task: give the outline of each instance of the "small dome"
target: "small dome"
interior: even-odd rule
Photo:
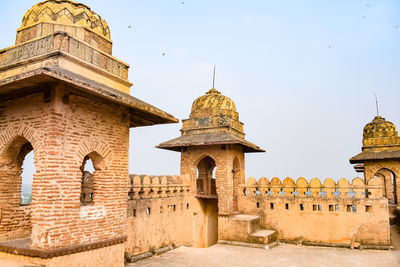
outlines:
[[[83,27],[88,29],[99,35],[109,41],[111,41],[110,32],[107,22],[94,12],[87,6],[83,4],[68,0],[46,0],[35,5],[25,13],[24,17],[23,17],[20,30],[30,27],[42,22],[56,24],[78,26]]]
[[[236,112],[236,108],[234,102],[228,97],[223,95],[218,91],[214,88],[212,88],[204,95],[199,97],[193,102],[190,117],[192,117],[199,113],[206,115],[215,115],[219,113],[223,110]]]
[[[383,117],[379,116],[376,116],[373,120],[373,121],[369,123],[364,127],[363,134],[363,138],[371,138],[390,137],[394,137],[398,136],[397,129],[396,131],[396,127],[392,122],[386,121]]]

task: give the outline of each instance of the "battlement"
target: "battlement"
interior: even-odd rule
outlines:
[[[139,175],[133,174],[129,175],[130,181],[129,200],[148,198],[161,198],[179,196],[184,196],[190,191],[190,187],[188,183],[188,177],[176,175],[159,176]]]
[[[296,182],[290,177],[285,178],[282,183],[279,178],[275,177],[270,180],[264,177],[260,178],[258,182],[255,178],[251,177],[247,179],[245,184],[240,185],[240,194],[246,196],[254,196],[258,195],[268,197],[302,198],[325,198],[330,199],[334,198],[338,199],[355,198],[359,199],[366,198],[372,198],[374,199],[383,197],[383,182],[381,179],[377,178],[370,179],[366,185],[363,179],[358,177],[352,180],[351,182],[343,178],[336,182],[330,178],[325,179],[323,184],[320,179],[314,178],[309,182],[303,177],[298,178]]]

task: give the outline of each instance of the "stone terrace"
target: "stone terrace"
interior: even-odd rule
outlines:
[[[281,267],[288,266],[364,266],[383,266],[388,267],[400,265],[400,250],[389,251],[369,250],[354,250],[339,248],[310,247],[291,245],[283,245],[269,250],[254,248],[242,247],[217,244],[207,248],[180,247],[169,252],[133,263],[125,266],[139,266],[144,267],[149,266],[153,267],[162,266],[186,267],[187,266],[195,267],[200,266],[216,266],[220,267],[227,266],[277,266]]]

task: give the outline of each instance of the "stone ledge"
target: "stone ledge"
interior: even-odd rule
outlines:
[[[266,249],[268,250],[277,246],[278,246],[278,242],[275,242],[277,241],[268,244],[264,244],[254,243],[244,242],[225,240],[218,240],[218,244],[222,244],[226,245],[237,246],[247,247],[254,248]]]
[[[29,245],[30,239],[28,238],[21,242],[14,243],[10,241],[0,243],[0,252],[3,252],[12,254],[25,256],[32,257],[38,257],[44,259],[46,259],[82,252],[119,244],[126,242],[127,238],[126,236],[121,237],[100,241],[87,244],[77,245],[69,247],[46,250],[30,248],[28,247]]]
[[[135,255],[131,256],[127,256],[126,254],[125,258],[126,262],[132,263],[151,257],[155,255],[159,255],[165,253],[174,249],[180,246],[179,244],[175,244],[171,245],[159,248],[154,250],[155,251],[150,251]]]
[[[301,242],[294,240],[284,240],[280,239],[278,243],[285,244],[291,244],[307,246],[331,247],[344,248],[351,248],[353,247],[349,244],[343,243],[335,243],[321,242],[317,242],[305,241]],[[360,248],[357,249],[364,249],[383,250],[390,250],[394,248],[393,246],[389,245],[366,245],[360,244]]]

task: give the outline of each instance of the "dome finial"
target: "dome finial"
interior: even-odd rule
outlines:
[[[215,73],[216,67],[214,64],[213,75],[213,80],[212,89],[215,89]]]
[[[376,105],[377,117],[379,117],[379,111],[378,106],[378,102],[376,93],[374,93],[376,102]]]

